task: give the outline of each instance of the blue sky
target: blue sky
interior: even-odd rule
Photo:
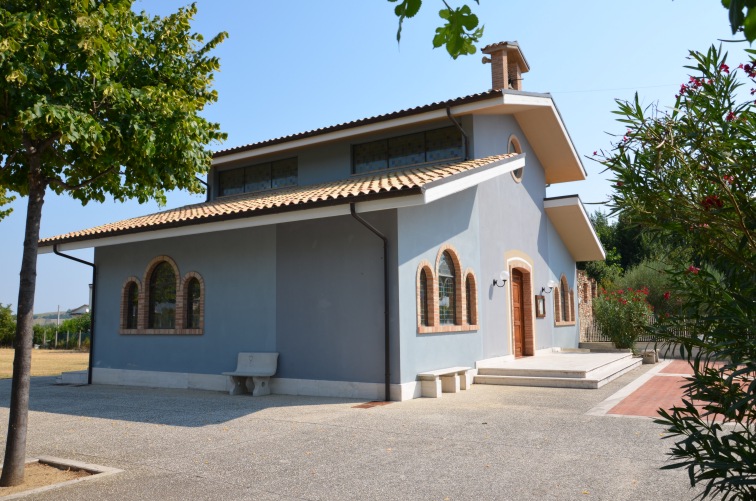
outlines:
[[[385,0],[278,0],[272,3],[237,0],[199,0],[194,29],[208,38],[223,30],[230,35],[217,51],[222,67],[215,79],[220,101],[205,111],[205,117],[220,123],[229,140],[213,149],[226,148],[487,90],[490,86],[490,66],[481,64],[481,53],[452,60],[443,49],[433,50],[431,42],[442,0],[426,0],[419,15],[405,23],[401,45],[395,42],[396,22],[392,5]],[[506,40],[517,40],[532,69],[523,78],[524,91],[551,92],[580,155],[611,146],[611,133],[622,135],[624,128],[613,119],[614,99],[631,99],[637,90],[644,104],[672,105],[680,84],[687,81],[686,58],[689,49],[704,50],[718,39],[731,39],[726,11],[718,0],[638,0],[631,2],[545,0],[537,3],[508,0],[483,0],[475,9],[485,25],[484,45]],[[154,203],[92,203],[84,207],[74,200],[47,193],[40,235],[46,237],[162,210]],[[87,303],[91,268],[48,254],[39,256],[35,312],[66,310]],[[0,303],[16,305],[23,238],[26,199],[13,203],[14,213],[0,223]],[[589,174],[588,181],[550,186],[548,196],[578,193],[586,203],[604,201],[611,188],[595,162],[583,159]],[[138,0],[134,8],[158,15],[167,14],[188,3],[171,0]],[[204,197],[172,192],[165,209],[202,201]],[[742,44],[727,44],[732,68],[745,59]],[[91,249],[71,253],[89,261],[93,256]]]

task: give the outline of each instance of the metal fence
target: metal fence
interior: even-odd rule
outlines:
[[[581,326],[581,331],[580,342],[612,342],[607,333],[603,333],[597,322],[593,318]],[[645,332],[637,338],[637,342],[658,342],[657,336]],[[690,337],[692,334],[692,329],[685,327],[674,330],[675,334],[680,337]],[[656,316],[648,316],[648,324],[653,326],[656,322]]]

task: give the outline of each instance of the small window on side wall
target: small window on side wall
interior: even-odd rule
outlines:
[[[477,325],[477,290],[474,276],[472,272],[468,272],[465,279],[466,309],[466,320],[468,325]]]
[[[191,329],[196,329],[200,327],[200,304],[201,290],[199,280],[196,278],[191,278],[187,284],[185,312],[186,310],[186,328]]]
[[[519,140],[515,135],[511,135],[508,142],[507,153],[510,154],[514,153],[518,154],[522,154],[522,149]],[[525,167],[521,167],[512,171],[512,176],[516,183],[520,183],[522,180],[524,168]]]
[[[126,314],[125,329],[136,329],[138,320],[138,302],[139,290],[137,284],[131,281],[127,287],[126,296]]]

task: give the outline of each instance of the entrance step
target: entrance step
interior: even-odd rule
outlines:
[[[564,368],[552,369],[545,366],[537,368],[511,367],[496,367],[480,368],[474,379],[474,384],[512,385],[519,386],[573,388],[583,388],[596,389],[619,377],[627,372],[636,368],[642,364],[642,358],[633,358],[631,352],[613,360],[594,364],[587,368],[568,369]]]

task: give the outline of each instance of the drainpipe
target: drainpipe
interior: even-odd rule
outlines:
[[[88,367],[88,384],[92,385],[92,359],[94,350],[95,316],[95,308],[97,293],[96,285],[97,273],[96,265],[94,264],[72,256],[64,254],[58,251],[57,244],[53,244],[53,252],[57,255],[92,267],[92,296],[90,308],[90,315],[91,319],[90,330],[90,353]]]
[[[389,276],[388,253],[388,238],[368,222],[359,216],[356,212],[355,207],[355,203],[350,203],[350,207],[351,215],[359,222],[377,236],[382,239],[383,243],[384,277],[384,340],[385,344],[384,348],[385,368],[385,401],[390,401],[390,329],[389,320],[390,316],[389,303]]]
[[[468,137],[466,133],[459,123],[452,115],[450,106],[446,106],[446,112],[448,117],[459,130],[463,137],[464,146],[465,154],[464,160],[466,161],[470,159],[469,150],[469,141]]]

